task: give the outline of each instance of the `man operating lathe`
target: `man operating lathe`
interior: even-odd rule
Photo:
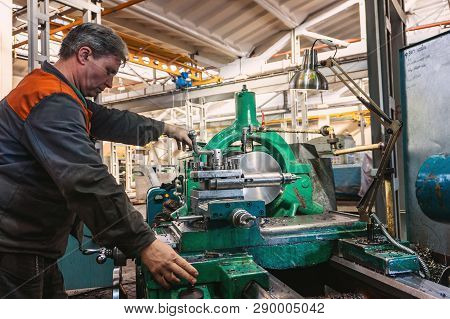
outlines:
[[[184,129],[129,112],[106,108],[87,99],[96,96],[106,88],[111,88],[113,79],[128,55],[126,45],[109,27],[87,23],[75,27],[64,39],[59,53],[60,59],[53,65],[46,62],[38,69],[27,75],[0,103],[0,298],[62,298],[66,297],[61,273],[56,262],[64,254],[70,233],[79,235],[83,222],[89,227],[98,243],[109,247],[116,246],[129,257],[140,257],[158,283],[167,288],[184,278],[194,285],[198,272],[170,247],[157,239],[140,214],[132,206],[124,190],[108,172],[94,146],[93,138],[127,144],[144,145],[164,134],[175,139],[181,147],[192,145]]]

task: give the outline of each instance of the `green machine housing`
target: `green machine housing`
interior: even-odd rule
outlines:
[[[192,157],[182,162],[180,166],[181,173],[172,190],[151,189],[148,194],[147,216],[149,224],[154,224],[155,216],[162,216],[154,229],[159,239],[170,245],[200,272],[196,287],[190,287],[186,281],[165,291],[152,278],[146,267],[137,262],[137,275],[138,297],[149,298],[231,298],[256,297],[250,294],[255,285],[262,291],[271,291],[269,270],[309,267],[328,261],[337,247],[339,240],[357,238],[366,234],[366,224],[355,217],[328,211],[323,203],[315,201],[314,192],[318,192],[320,185],[315,185],[312,178],[314,174],[312,165],[298,156],[278,133],[265,130],[258,121],[256,115],[255,94],[244,87],[243,90],[235,94],[236,118],[233,124],[215,135],[203,149],[198,146],[193,132],[191,136],[194,145]],[[163,201],[175,198],[179,207],[175,211],[165,212],[160,202],[155,201],[155,196]],[[384,266],[390,262],[376,262],[377,255],[372,263]],[[350,242],[339,245],[345,248]],[[352,247],[344,250],[358,251]]]

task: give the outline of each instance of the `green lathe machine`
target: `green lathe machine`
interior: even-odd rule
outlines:
[[[157,233],[159,239],[169,244],[200,272],[196,287],[191,287],[185,282],[168,290],[163,289],[152,278],[147,269],[137,261],[137,296],[143,298],[268,298],[287,297],[289,289],[269,273],[273,270],[301,269],[327,262],[340,247],[340,255],[388,275],[419,271],[419,266],[416,256],[396,251],[388,244],[366,245],[363,239],[367,232],[367,224],[357,216],[336,212],[334,195],[328,196],[319,177],[327,173],[323,166],[312,165],[312,161],[302,158],[302,152],[294,149],[274,130],[267,129],[258,122],[256,115],[255,94],[244,88],[235,95],[236,119],[233,124],[215,135],[205,147],[197,145],[195,132],[191,131],[190,136],[194,144],[192,156],[182,161],[179,176],[171,189],[156,188],[149,190],[147,204],[147,220]],[[338,140],[330,127],[324,127],[316,132],[328,137],[331,150]],[[333,194],[333,180],[331,176],[331,190]],[[166,209],[175,205],[175,210]]]

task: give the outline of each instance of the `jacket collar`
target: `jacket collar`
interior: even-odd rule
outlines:
[[[41,68],[43,71],[51,74],[57,77],[71,87],[80,99],[82,100],[85,105],[87,105],[86,99],[82,94],[73,84],[69,82],[63,74],[55,67],[47,61],[44,61]]]

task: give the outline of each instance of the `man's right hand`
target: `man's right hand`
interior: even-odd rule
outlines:
[[[198,274],[197,270],[184,259],[180,256],[168,245],[156,239],[154,242],[142,250],[140,255],[142,261],[147,267],[155,280],[162,286],[167,289],[169,289],[171,284],[180,282],[180,278],[183,278],[192,284],[196,284],[196,278]]]

